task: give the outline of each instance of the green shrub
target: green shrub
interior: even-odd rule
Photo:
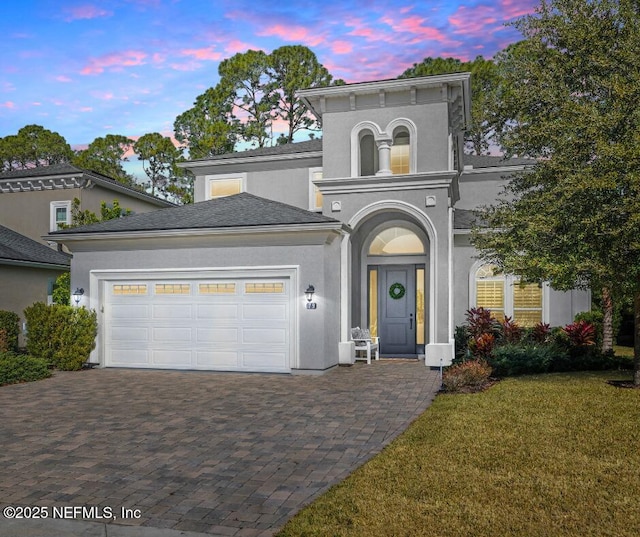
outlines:
[[[524,374],[549,372],[551,370],[555,370],[554,364],[560,364],[569,361],[568,355],[564,349],[553,345],[542,345],[526,343],[524,344],[506,344],[495,348],[492,355],[489,360],[489,364],[493,369],[495,374],[499,376],[508,376]]]
[[[474,391],[485,385],[493,371],[485,360],[468,360],[468,361],[451,366],[444,371],[442,381],[444,390],[451,392]]]
[[[0,332],[3,336],[0,336],[0,352],[15,351],[18,349],[18,339],[20,330],[19,325],[20,320],[18,315],[15,313],[10,311],[0,310]]]
[[[46,361],[27,355],[20,355],[10,352],[0,353],[0,386],[3,385],[39,380],[51,376],[51,371]]]
[[[52,295],[53,301],[55,304],[66,305],[70,305],[70,272],[66,272],[57,277],[55,282]]]
[[[42,303],[37,303],[25,309],[25,315],[27,322],[27,351],[31,354],[45,360],[51,365],[62,370],[79,370],[88,359],[91,351],[95,346],[95,338],[97,334],[97,316],[95,312],[86,309],[54,304],[49,306]]]

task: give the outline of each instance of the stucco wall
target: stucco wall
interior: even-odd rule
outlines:
[[[24,309],[36,302],[47,302],[47,297],[50,281],[54,281],[64,271],[30,267],[26,266],[0,265],[0,310],[12,311],[18,314],[21,320],[21,327],[24,320]],[[22,346],[25,342],[22,334],[19,341]]]
[[[84,305],[93,308],[99,308],[100,304],[91,303],[90,270],[120,270],[185,269],[233,267],[267,267],[298,266],[298,289],[293,290],[294,300],[298,300],[299,314],[300,369],[323,370],[338,363],[339,322],[340,292],[339,287],[340,278],[339,239],[328,242],[323,241],[319,244],[302,244],[297,246],[273,244],[267,245],[254,244],[244,247],[222,246],[178,247],[137,250],[90,251],[74,252],[72,272],[72,287],[83,287],[85,291]],[[316,290],[318,309],[308,311],[304,306],[304,292],[309,284],[313,284]],[[99,311],[99,324],[103,314]],[[143,247],[141,239],[138,244]]]

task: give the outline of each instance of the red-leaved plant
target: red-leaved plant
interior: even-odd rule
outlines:
[[[503,321],[500,323],[502,327],[502,332],[504,340],[508,343],[518,343],[521,341],[523,333],[523,329],[510,317],[505,316]]]
[[[539,343],[546,343],[549,339],[551,332],[550,325],[547,323],[538,322],[532,329],[531,332],[531,338],[534,342]]]
[[[490,333],[484,333],[477,337],[471,339],[469,343],[469,347],[474,357],[480,359],[488,359],[491,355],[495,346],[495,336]]]
[[[568,337],[571,345],[576,346],[589,346],[595,344],[595,327],[591,324],[583,320],[569,324],[562,329]]]
[[[468,330],[474,340],[476,339],[484,334],[494,334],[498,327],[497,321],[491,317],[491,313],[489,310],[482,307],[468,309],[466,315]]]

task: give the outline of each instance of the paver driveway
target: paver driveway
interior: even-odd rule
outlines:
[[[42,382],[0,387],[0,500],[2,506],[110,506],[116,514],[123,507],[140,509],[140,519],[115,520],[115,524],[132,524],[238,536],[269,535],[305,504],[381,450],[427,407],[439,386],[438,375],[419,362],[384,360],[371,364],[337,368],[321,376],[303,376],[101,369],[59,374]]]

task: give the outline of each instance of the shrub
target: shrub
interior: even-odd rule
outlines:
[[[454,365],[445,370],[442,381],[444,389],[449,392],[474,391],[485,385],[493,371],[486,361],[482,360],[468,360],[466,362]]]
[[[63,370],[79,370],[89,357],[91,351],[95,346],[95,338],[97,334],[97,317],[95,312],[86,309],[54,304],[49,306],[42,303],[37,303],[25,309],[25,316],[27,320],[27,350],[30,354],[44,359],[51,365]]]
[[[504,341],[508,343],[518,343],[522,339],[524,331],[518,324],[509,317],[505,316],[503,321],[500,323],[502,328],[502,336]]]
[[[549,324],[545,323],[539,322],[532,328],[529,334],[530,339],[534,342],[540,344],[549,343],[551,336],[551,329]]]
[[[460,363],[471,358],[471,352],[469,348],[469,343],[470,335],[467,327],[463,325],[464,326],[457,326],[454,333],[455,349],[455,354],[454,363]]]
[[[500,324],[491,315],[491,311],[482,307],[477,308],[472,308],[466,312],[467,325],[470,336],[475,339],[485,334],[492,334],[494,336],[500,332]]]
[[[0,352],[15,351],[18,349],[18,339],[20,330],[19,325],[20,320],[18,315],[15,313],[10,311],[0,310]]]
[[[495,374],[499,376],[507,376],[534,373],[540,373],[547,372],[554,369],[554,364],[568,362],[569,359],[566,352],[561,348],[554,345],[522,344],[507,344],[497,347],[489,360],[489,364],[493,369]]]
[[[577,347],[581,347],[595,345],[595,339],[596,333],[593,325],[585,321],[578,321],[564,327],[562,330],[564,331],[568,338],[570,345]]]
[[[0,386],[2,385],[39,380],[50,376],[51,372],[46,361],[27,355],[20,355],[10,352],[0,353]]]
[[[470,340],[469,344],[469,348],[471,352],[476,359],[487,359],[492,353],[495,346],[495,336],[490,333],[485,333]]]
[[[70,286],[70,272],[66,272],[57,277],[55,282],[52,295],[53,301],[55,304],[66,305],[70,305],[70,297],[71,293]]]

